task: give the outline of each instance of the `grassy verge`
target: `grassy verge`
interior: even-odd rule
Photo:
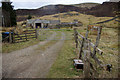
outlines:
[[[52,66],[47,77],[50,78],[70,78],[77,77],[75,78],[82,76],[82,71],[77,71],[79,72],[76,71],[73,65],[73,59],[76,58],[77,58],[77,54],[75,52],[75,44],[73,44],[74,42],[73,37],[72,33],[73,35],[73,30],[61,30],[61,32],[64,32],[66,36],[66,38],[63,46],[60,52],[59,53],[59,54],[55,62]]]
[[[47,76],[49,78],[78,78],[83,77],[83,73],[81,69],[81,71],[78,71],[74,68],[73,63],[73,59],[76,58],[77,58],[77,54],[75,50],[75,46],[73,38],[73,34],[72,36],[73,32],[73,30],[62,30],[62,32],[63,32],[66,34],[66,38],[63,46],[60,52],[59,53],[59,54],[56,60],[52,66]]]
[[[64,46],[65,47],[62,47],[61,51],[58,56],[55,62],[51,68],[47,77],[50,78],[71,78],[76,77],[76,78],[80,76],[82,76],[82,71],[78,71],[78,72],[74,69],[72,61],[73,61],[73,59],[77,57],[77,54],[75,52],[75,47],[74,46],[76,45],[73,44],[73,40],[66,40]]]
[[[101,38],[99,44],[98,48],[99,47],[103,52],[103,55],[101,55],[97,54],[98,59],[102,61],[104,65],[105,64],[112,64],[112,71],[110,72],[106,71],[102,69],[102,71],[99,67],[97,70],[99,74],[98,78],[99,77],[112,78],[117,78],[118,74],[118,29],[112,28],[103,28],[102,31]],[[92,42],[95,43],[97,35],[92,34],[90,33],[88,38],[91,39]],[[79,33],[83,35],[84,37],[85,35],[86,30],[85,30],[81,28],[77,31],[79,31]]]
[[[36,44],[40,42],[41,41],[47,40],[45,39],[48,37],[50,37],[53,32],[51,32],[51,31],[46,33],[44,30],[44,33],[43,31],[41,36],[40,34],[38,38],[39,39],[32,39],[28,41],[24,42],[16,43],[9,44],[11,43],[2,43],[2,53],[10,53],[10,52],[22,49]],[[45,32],[45,35],[43,35],[44,34]]]
[[[37,40],[31,40],[29,41],[24,42],[9,44],[11,43],[2,43],[2,53],[9,53],[13,51],[19,50],[36,44],[41,41]]]
[[[105,64],[112,64],[112,71],[110,72],[106,71],[105,69],[97,68],[97,73],[100,75],[97,77],[102,78],[117,78],[118,74],[118,34],[118,30],[113,28],[103,28],[101,36],[101,39],[99,44],[99,48],[104,51],[103,55],[101,55],[97,54],[98,59],[102,61],[104,65]],[[61,51],[58,56],[55,62],[51,68],[47,77],[50,78],[82,78],[83,76],[83,75],[82,71],[77,72],[74,68],[73,65],[72,60],[77,57],[77,54],[75,52],[75,44],[72,43],[74,43],[73,40],[66,40],[62,49],[61,50]],[[96,37],[97,36],[93,34],[89,34],[89,37],[93,43],[95,43]],[[79,33],[81,33],[84,37],[85,35],[86,29],[82,28],[80,28],[78,29]],[[64,33],[66,33],[67,38],[73,36],[72,33],[74,32],[70,31],[64,31]],[[92,64],[95,65],[95,63]]]

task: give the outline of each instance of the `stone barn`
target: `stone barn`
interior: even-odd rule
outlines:
[[[47,20],[33,19],[29,19],[31,20],[27,20],[27,27],[36,28],[50,28],[57,25],[58,24],[60,24],[60,20]]]
[[[29,19],[31,20],[27,20],[27,22],[26,26],[29,27],[34,28],[34,23],[35,19]]]
[[[49,24],[51,23],[47,20],[40,20],[38,19],[34,21],[34,28],[48,28],[48,24]]]

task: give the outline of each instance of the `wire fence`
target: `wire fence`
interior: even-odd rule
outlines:
[[[120,16],[116,16],[118,17],[114,17],[114,18],[103,21],[91,24],[89,25],[99,24],[106,23],[114,20],[120,22],[119,20],[115,20],[115,19],[120,18]]]

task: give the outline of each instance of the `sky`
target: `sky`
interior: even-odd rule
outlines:
[[[43,6],[49,5],[60,4],[67,4],[65,5],[72,4],[77,4],[87,2],[101,3],[102,3],[106,1],[110,1],[108,0],[9,0],[13,2],[12,4],[14,7],[14,9],[34,9],[39,8]],[[0,5],[1,7],[1,3]],[[0,0],[1,1],[3,0]]]

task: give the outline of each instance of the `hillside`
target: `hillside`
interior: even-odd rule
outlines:
[[[53,20],[59,20],[60,18],[61,22],[74,22],[72,21],[77,20],[83,23],[84,28],[85,27],[90,23],[91,24],[103,21],[114,18],[112,17],[96,17],[91,15],[87,15],[79,13],[80,12],[70,11],[72,12],[68,12],[56,14],[43,16],[38,18],[39,17],[35,17],[34,19],[38,19]],[[101,24],[102,26],[111,27],[111,28],[114,27],[114,28],[118,27],[118,22],[117,22],[114,20],[103,24]]]
[[[26,16],[30,14],[34,16],[38,16],[40,17],[46,15],[50,15],[54,14],[67,12],[72,11],[74,11],[85,14],[92,15],[99,17],[111,17],[115,16],[115,13],[114,12],[118,10],[117,7],[118,3],[110,2],[105,2],[102,4],[96,5],[96,3],[92,4],[92,3],[83,4],[82,2],[82,4],[78,4],[80,7],[73,5],[59,5],[61,4],[57,5],[52,5],[44,6],[40,8],[36,9],[20,9],[16,10],[17,15],[18,17],[17,16],[17,21],[18,21],[27,20],[25,19],[27,18],[22,16]],[[83,8],[82,5],[85,5]],[[94,5],[94,8],[93,6]]]
[[[75,7],[80,7],[85,8],[89,8],[89,9],[98,5],[101,5],[98,3],[83,3],[79,4],[74,4]]]
[[[88,14],[100,17],[110,17],[115,16],[116,13],[114,12],[118,11],[118,6],[120,3],[119,1],[119,3],[113,2],[104,2],[103,4],[95,6],[96,7],[93,7],[86,12]]]

